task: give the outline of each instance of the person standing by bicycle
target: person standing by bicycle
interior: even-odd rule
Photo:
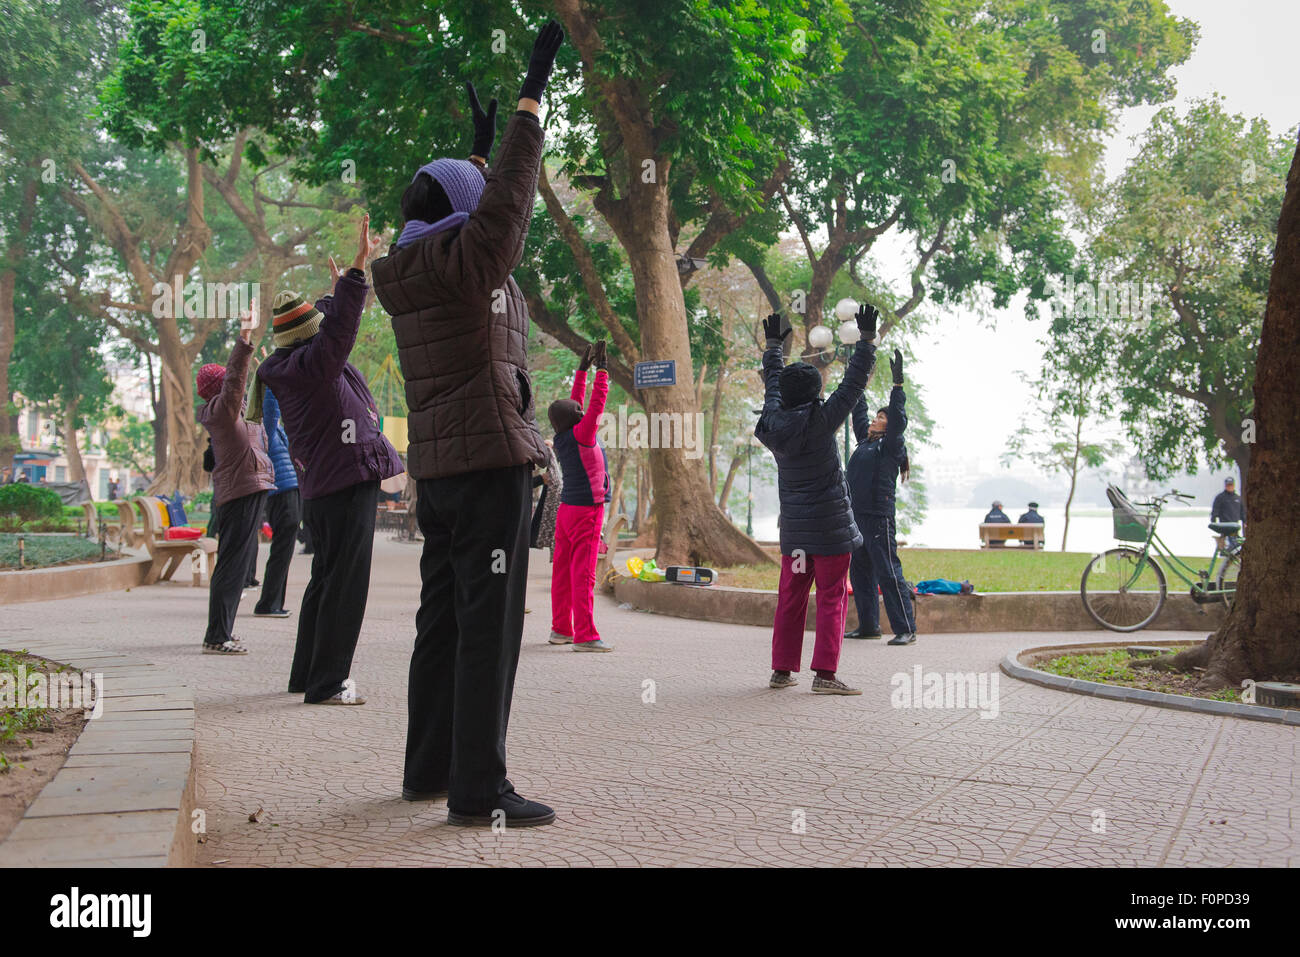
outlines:
[[[1210,522],[1239,523],[1243,532],[1246,519],[1246,513],[1244,503],[1235,490],[1235,479],[1229,475],[1224,482],[1224,490],[1215,497],[1212,505]],[[1229,543],[1234,550],[1241,540],[1238,535],[1227,535]]]

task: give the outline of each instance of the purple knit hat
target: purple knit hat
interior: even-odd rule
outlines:
[[[418,220],[410,220],[405,224],[397,242],[398,247],[403,247],[427,236],[452,228],[457,228],[464,224],[477,207],[484,187],[484,177],[476,165],[466,160],[440,158],[420,168],[413,180],[421,173],[426,173],[440,185],[446,194],[453,210],[452,214],[434,223],[428,223]]]

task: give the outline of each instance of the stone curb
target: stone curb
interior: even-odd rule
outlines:
[[[143,585],[151,562],[147,554],[132,554],[128,552],[126,557],[108,562],[16,571],[0,571],[0,605],[33,601],[43,601],[122,590]]]
[[[934,634],[1031,631],[1035,632],[1102,631],[1086,613],[1077,590],[1066,592],[1025,592],[983,593],[966,596],[944,595],[921,595],[915,603],[917,634]],[[777,592],[724,585],[698,586],[645,582],[621,574],[614,586],[615,599],[644,611],[684,618],[771,628],[776,613]],[[1216,631],[1223,618],[1222,606],[1198,606],[1189,595],[1170,595],[1157,620],[1146,630]],[[857,628],[858,618],[853,601],[848,602],[846,628]],[[815,600],[809,600],[807,629],[815,629]],[[881,623],[889,624],[882,607]]]
[[[1084,645],[1027,646],[1008,653],[1000,663],[1001,670],[1009,676],[1048,688],[1115,700],[1179,710],[1291,725],[1300,727],[1300,710],[1253,705],[1138,689],[1051,674],[1023,664],[1019,660],[1023,655],[1063,651],[1085,650],[1094,651],[1131,643],[1091,643]],[[1152,645],[1178,645],[1186,642],[1166,639],[1145,642]]]
[[[193,865],[196,845],[189,823],[195,800],[195,712],[191,690],[173,676],[146,661],[58,639],[31,639],[15,648],[82,671],[104,674],[103,714],[87,721],[64,764],[27,809],[25,814],[0,846],[0,867],[153,867]]]

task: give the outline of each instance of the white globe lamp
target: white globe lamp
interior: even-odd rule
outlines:
[[[839,329],[839,337],[841,342],[850,345],[856,344],[861,337],[861,332],[856,323],[857,322],[845,322]]]
[[[825,349],[831,345],[833,341],[834,335],[831,329],[823,325],[817,325],[810,329],[808,335],[808,340],[809,344],[812,348],[820,351]]]
[[[838,301],[834,308],[834,313],[837,320],[841,323],[847,323],[853,320],[858,308],[858,303],[854,300],[850,298],[845,298]]]

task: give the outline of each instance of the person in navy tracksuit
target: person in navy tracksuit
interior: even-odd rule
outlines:
[[[893,381],[888,407],[880,408],[872,420],[864,398],[859,399],[851,415],[858,446],[849,460],[847,474],[855,521],[863,536],[863,544],[854,551],[849,568],[859,623],[858,628],[845,634],[847,638],[880,638],[878,587],[895,634],[890,645],[905,645],[915,642],[915,616],[910,587],[905,582],[897,551],[895,516],[895,494],[897,477],[907,478],[911,467],[903,438],[907,423],[903,382],[903,358],[897,348],[890,363]]]
[[[270,457],[273,465],[276,488],[267,498],[266,515],[272,534],[270,552],[262,579],[262,593],[253,613],[257,617],[287,618],[291,614],[285,607],[287,578],[301,517],[301,506],[298,477],[289,451],[287,435],[281,421],[279,404],[271,390],[266,389],[263,401],[263,424],[267,434]]]

